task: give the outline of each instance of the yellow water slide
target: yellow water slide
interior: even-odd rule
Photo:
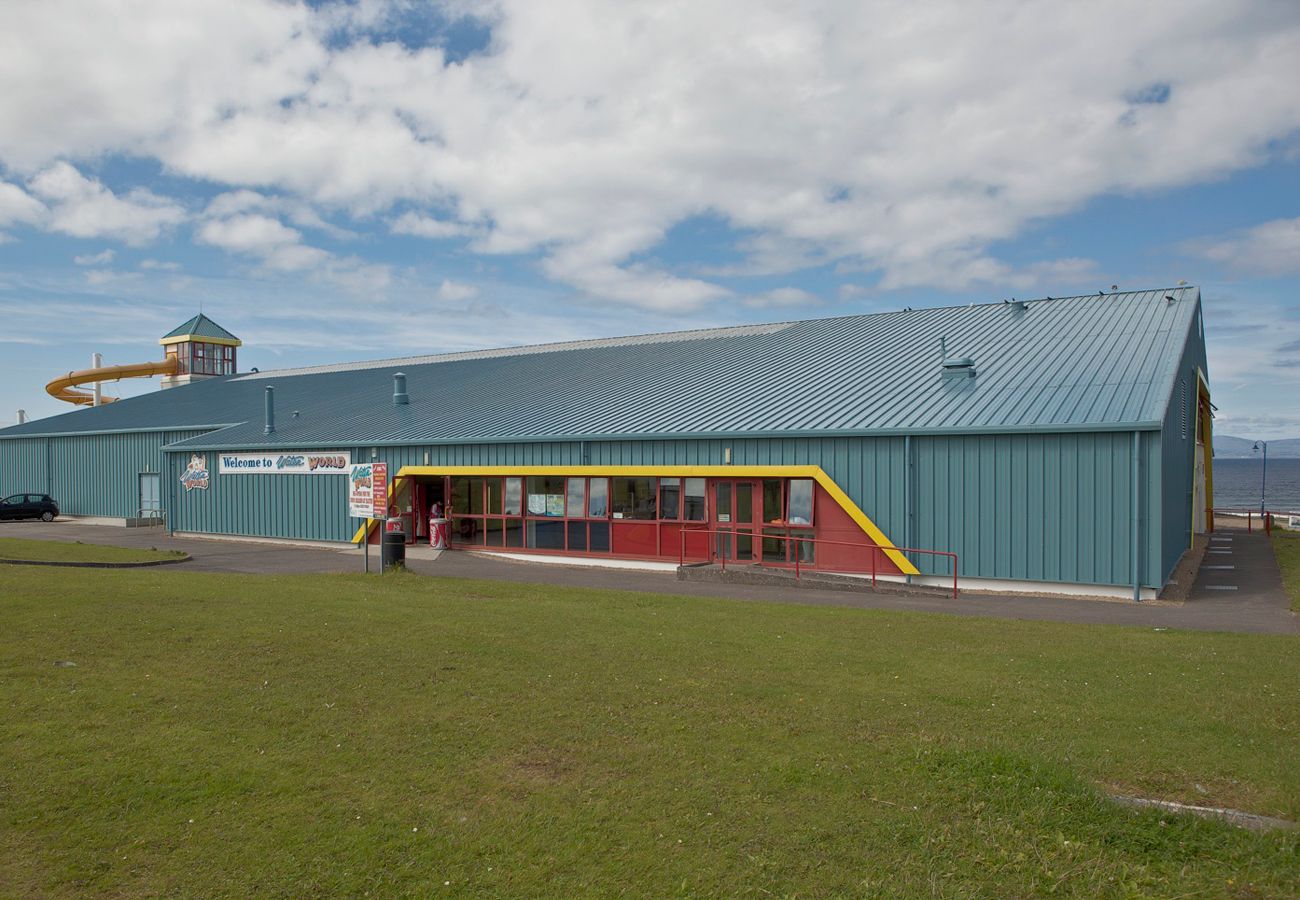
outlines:
[[[78,390],[76,386],[126,378],[176,374],[179,364],[177,358],[173,356],[161,361],[96,367],[69,373],[51,380],[46,386],[46,392],[57,399],[78,405],[93,405],[96,399],[92,391]],[[99,403],[114,402],[117,398],[100,396]]]

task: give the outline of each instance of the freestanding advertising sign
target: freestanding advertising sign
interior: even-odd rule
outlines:
[[[349,492],[348,496],[349,516],[354,517],[370,518],[373,514],[373,463],[360,463],[349,465]]]
[[[372,489],[372,511],[371,515],[375,518],[386,518],[388,507],[388,463],[371,463],[372,473],[371,477]]]
[[[365,554],[365,570],[369,572],[369,538],[371,518],[386,518],[388,502],[388,463],[373,462],[348,465],[349,483],[348,498],[349,516],[366,518],[366,523],[363,542]]]

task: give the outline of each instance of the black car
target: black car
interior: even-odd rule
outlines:
[[[46,522],[52,521],[60,514],[57,504],[49,495],[33,493],[29,494],[16,494],[0,500],[0,520],[11,520],[33,518],[38,518]]]

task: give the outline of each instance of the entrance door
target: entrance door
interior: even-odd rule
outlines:
[[[750,563],[758,561],[757,553],[758,543],[756,536],[759,532],[759,507],[762,495],[760,484],[755,481],[721,480],[714,482],[711,528],[719,533],[715,535],[715,551],[718,557],[735,562]]]
[[[139,474],[139,517],[150,518],[159,516],[161,511],[160,474]]]

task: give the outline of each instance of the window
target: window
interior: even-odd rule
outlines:
[[[814,503],[814,482],[810,479],[791,479],[789,483],[786,519],[790,524],[803,525],[812,524]]]
[[[609,552],[610,540],[608,522],[602,521],[608,514],[609,479],[559,476],[529,476],[525,482],[520,479],[506,479],[506,506],[512,509],[519,501],[514,493],[520,488],[527,487],[522,503],[527,514],[521,537],[526,547],[547,550],[582,552]],[[514,537],[507,532],[507,546],[513,546]],[[514,487],[509,482],[519,482]]]
[[[522,515],[522,478],[517,477],[505,478],[505,490],[504,509],[505,515],[512,516]]]
[[[656,486],[654,478],[613,478],[612,485],[611,510],[614,519],[654,519],[656,515]]]
[[[589,484],[587,515],[591,518],[599,518],[603,519],[608,517],[608,478],[591,478]]]
[[[456,514],[468,514],[470,510],[470,490],[468,477],[452,477],[451,482],[451,499],[450,510]]]
[[[778,523],[784,521],[785,517],[784,504],[784,490],[785,482],[778,479],[767,479],[762,482],[762,517],[764,521]]]
[[[527,525],[527,546],[531,548],[559,550],[563,550],[565,541],[565,523],[561,521],[544,521],[528,520]]]
[[[518,478],[510,478],[471,476],[456,476],[451,478],[451,495],[448,514],[452,521],[451,531],[454,544],[496,547],[523,547],[523,521],[519,518],[520,512],[522,481]]]
[[[530,476],[527,481],[527,513],[531,516],[563,517],[565,512],[565,479],[561,476]]]
[[[586,507],[585,500],[585,479],[580,477],[570,477],[567,481],[567,513],[569,517],[574,518],[582,516]],[[585,537],[583,542],[585,550]]]
[[[570,519],[567,523],[567,550],[585,552],[587,548],[587,521]]]
[[[659,483],[660,494],[659,513],[659,518],[665,520],[674,520],[679,519],[681,482],[680,478],[660,478]]]
[[[683,518],[688,521],[704,521],[706,516],[705,499],[705,488],[706,480],[702,478],[685,478],[684,514]]]

